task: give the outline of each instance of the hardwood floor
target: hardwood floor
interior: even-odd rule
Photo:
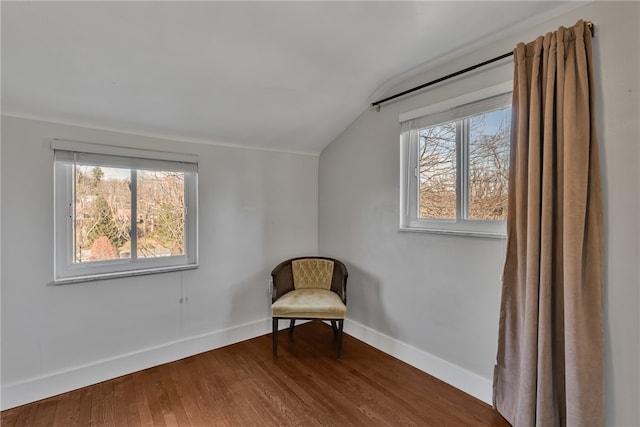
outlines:
[[[507,422],[488,405],[432,377],[345,334],[341,360],[335,360],[335,347],[331,328],[319,322],[312,322],[296,327],[293,339],[284,331],[280,332],[278,360],[272,359],[271,338],[267,335],[111,380],[1,412],[2,427],[26,426],[337,426],[510,426]]]

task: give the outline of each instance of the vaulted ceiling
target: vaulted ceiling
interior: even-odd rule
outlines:
[[[153,2],[1,2],[1,107],[4,114],[184,140],[313,153],[318,153],[366,108],[376,90],[398,75],[536,15],[546,13],[561,3],[532,1],[462,2]]]

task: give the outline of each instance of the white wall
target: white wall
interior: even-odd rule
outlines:
[[[380,112],[366,111],[321,154],[319,170],[319,251],[346,261],[350,272],[349,283],[348,331],[416,365],[486,401],[491,399],[491,381],[496,349],[501,273],[504,256],[504,240],[498,240],[398,232],[399,200],[399,114],[510,79],[513,72],[510,61],[440,85],[418,95],[385,105]],[[571,26],[580,18],[595,22],[594,52],[601,155],[604,178],[606,233],[606,295],[605,310],[606,358],[606,426],[640,426],[640,320],[638,316],[640,309],[640,228],[639,75],[639,2],[596,2],[566,11],[563,16],[547,17],[547,22],[530,22],[526,31],[509,29],[499,39],[478,43],[475,49],[459,52],[457,58],[380,92],[381,97],[433,79],[511,50],[518,41],[527,42],[562,25]]]
[[[270,270],[281,260],[291,256],[317,253],[317,156],[264,151],[170,141],[2,116],[1,193],[2,314],[2,407],[6,408],[262,334],[270,332],[268,284]],[[48,284],[53,278],[53,154],[48,145],[52,137],[99,143],[191,153],[199,155],[200,267],[196,270],[77,284],[53,286]],[[188,297],[188,302],[180,304],[181,297]]]

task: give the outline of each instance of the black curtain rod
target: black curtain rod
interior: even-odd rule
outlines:
[[[508,57],[513,56],[513,51],[512,51],[463,69],[434,80],[415,87],[377,101],[372,103],[371,102],[371,107],[377,107],[378,112],[381,104],[386,102],[433,85],[468,72],[491,63],[499,61]],[[587,21],[586,24],[590,31],[592,36],[594,35],[593,24],[591,21]]]
[[[379,107],[383,103],[430,86],[471,71],[478,68],[503,59],[508,57],[513,56],[513,52],[509,52],[499,56],[474,65],[439,78],[388,97],[372,103],[371,106],[374,107]]]

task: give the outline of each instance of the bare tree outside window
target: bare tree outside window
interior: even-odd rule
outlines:
[[[507,198],[510,145],[510,123],[511,109],[507,108],[473,117],[469,131],[468,180],[468,218],[482,220],[505,220],[507,211]]]
[[[419,200],[419,218],[426,218],[450,219],[456,217],[456,122],[451,122],[423,129],[419,133],[419,189],[420,193]]]
[[[138,218],[137,222],[138,236],[138,257],[145,258],[172,255],[184,255],[184,229],[185,222],[184,213],[185,209],[184,186],[184,173],[160,171],[152,171],[138,170]]]
[[[464,219],[479,220],[506,220],[509,158],[510,107],[498,110],[455,121],[440,124],[419,130],[419,141],[418,174],[419,182],[418,217],[426,219],[446,219],[455,220],[457,216],[457,200],[461,197],[462,214]],[[458,161],[457,156],[461,159],[461,170],[457,170]],[[459,181],[468,185],[457,189]],[[458,174],[466,174],[459,178]]]

